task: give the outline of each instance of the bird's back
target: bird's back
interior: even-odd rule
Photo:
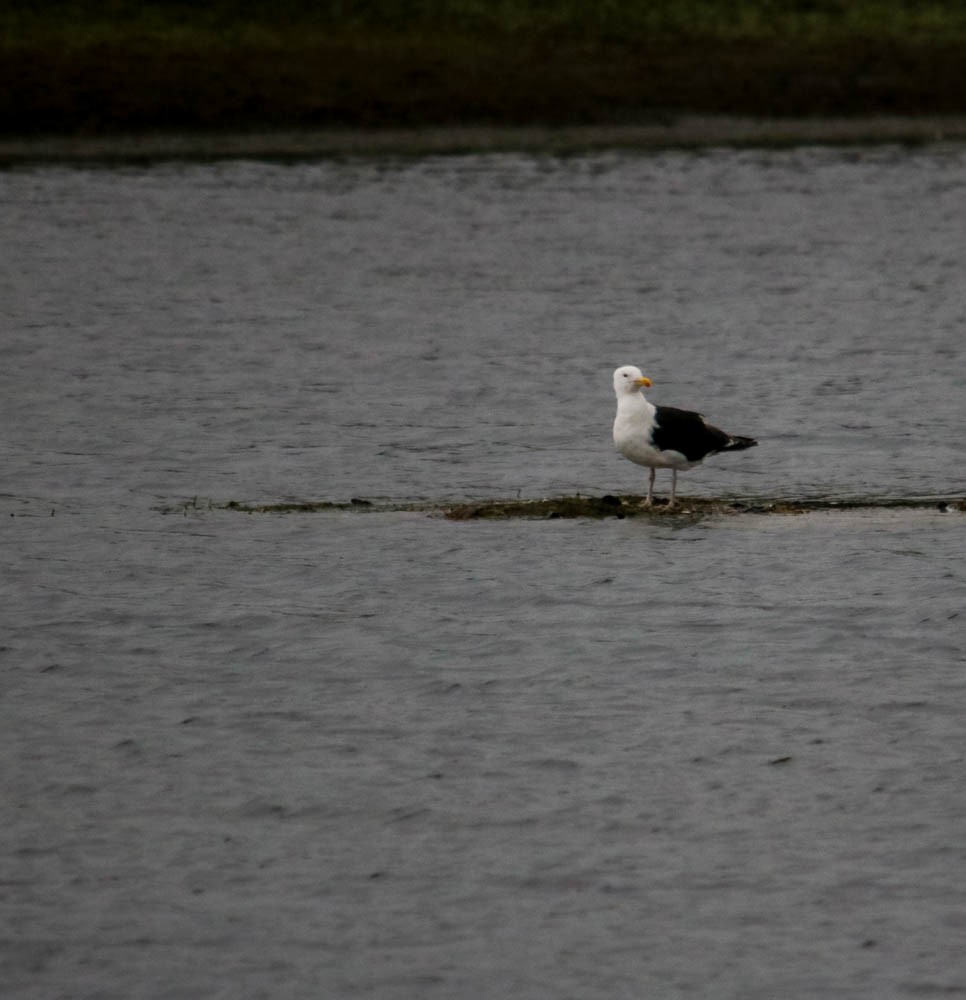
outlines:
[[[662,450],[672,450],[683,454],[689,462],[699,462],[709,455],[725,450],[738,450],[754,446],[757,442],[750,438],[735,437],[708,423],[699,413],[666,406],[657,406],[653,436],[655,446]]]

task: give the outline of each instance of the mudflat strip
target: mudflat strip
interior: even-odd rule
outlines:
[[[848,145],[891,143],[910,144],[966,141],[966,116],[897,116],[810,118],[766,118],[696,115],[630,125],[528,126],[465,126],[368,129],[339,128],[316,130],[229,132],[153,132],[107,135],[60,135],[0,138],[0,165],[40,162],[146,162],[171,160],[264,159],[306,159],[351,155],[413,155],[521,151],[553,154],[609,149],[699,148],[713,146],[766,147],[827,144]]]
[[[236,501],[223,502],[197,499],[156,508],[163,515],[226,510],[250,514],[287,514],[350,511],[374,513],[404,512],[434,514],[453,520],[536,518],[678,517],[691,518],[745,514],[776,514],[791,515],[819,512],[906,510],[933,511],[944,513],[966,513],[966,498],[922,498],[876,497],[791,499],[781,498],[679,498],[673,510],[666,507],[666,498],[657,498],[653,506],[644,506],[644,496],[624,495],[583,496],[578,494],[551,498],[476,501],[455,503],[425,501],[411,502],[354,498],[348,501],[295,501],[261,504],[249,504]]]

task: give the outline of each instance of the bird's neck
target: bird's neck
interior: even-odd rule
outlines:
[[[655,410],[655,406],[640,392],[635,392],[622,395],[619,401],[618,408],[624,413],[628,415],[633,415],[638,414],[653,417]]]

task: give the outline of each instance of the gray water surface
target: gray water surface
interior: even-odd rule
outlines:
[[[635,362],[654,380],[653,400],[698,408],[730,431],[757,436],[758,449],[715,459],[680,478],[680,492],[701,496],[956,497],[966,493],[962,260],[966,151],[937,148],[548,157],[505,155],[387,161],[26,169],[0,174],[5,234],[0,390],[4,467],[0,498],[0,745],[3,753],[0,902],[4,995],[19,998],[365,997],[382,998],[905,997],[966,994],[964,515],[935,509],[649,521],[456,523],[418,513],[243,514],[222,509],[161,513],[182,500],[459,499],[643,491],[647,475],[612,452],[612,367]]]

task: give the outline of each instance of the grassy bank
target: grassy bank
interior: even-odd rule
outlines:
[[[584,0],[396,0],[185,2],[52,0],[43,5],[8,0],[0,13],[0,131],[8,135],[50,132],[106,133],[144,129],[237,129],[287,127],[565,123],[615,123],[653,120],[682,112],[764,115],[957,114],[966,110],[966,5],[957,0],[907,4],[894,0]]]

